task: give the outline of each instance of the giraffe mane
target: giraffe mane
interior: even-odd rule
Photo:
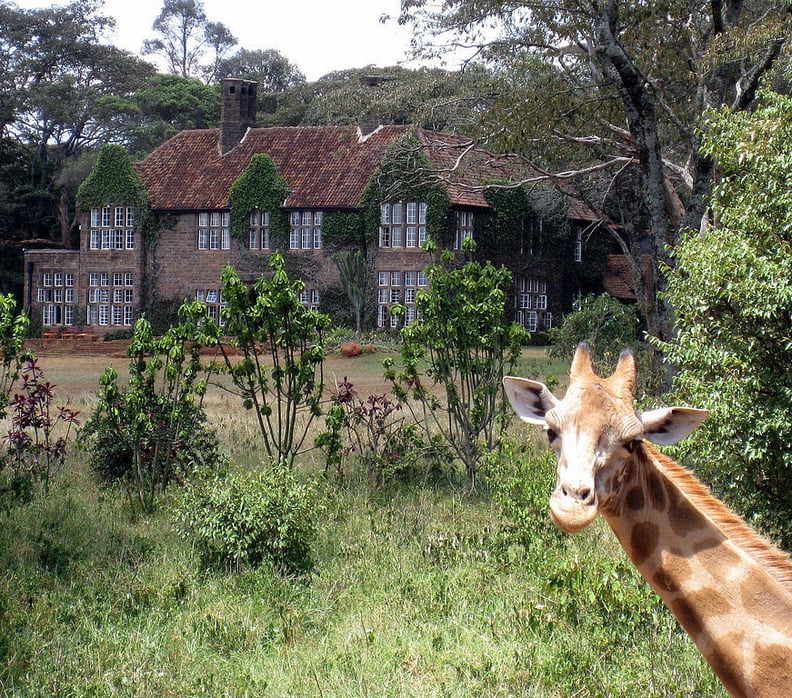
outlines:
[[[688,499],[705,516],[730,540],[758,563],[792,595],[792,559],[789,555],[773,546],[757,533],[754,529],[722,502],[713,496],[709,488],[700,481],[690,470],[643,442],[642,446],[647,460],[657,467]]]

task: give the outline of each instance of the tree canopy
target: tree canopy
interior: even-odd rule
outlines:
[[[708,113],[703,153],[717,160],[723,171],[723,179],[713,192],[714,224],[703,236],[691,230],[674,251],[676,266],[669,278],[668,298],[675,308],[678,334],[660,347],[679,370],[674,383],[676,400],[711,410],[709,419],[687,444],[689,455],[721,492],[749,518],[778,534],[788,548],[792,543],[792,496],[787,480],[792,466],[792,254],[792,158],[789,147],[792,137],[792,99],[765,91],[753,113],[735,113],[726,108]]]
[[[787,60],[784,51],[789,14],[787,1],[771,0],[744,3],[739,0],[647,2],[631,0],[582,1],[578,0],[449,0],[439,5],[428,0],[402,0],[400,21],[416,26],[415,54],[430,57],[449,50],[465,49],[497,71],[502,82],[495,105],[482,116],[478,137],[494,147],[518,152],[529,158],[548,179],[572,187],[594,208],[614,220],[616,225],[606,227],[632,265],[636,292],[651,335],[670,338],[672,314],[662,295],[664,279],[657,271],[659,263],[674,264],[668,253],[681,226],[699,228],[705,220],[715,167],[711,156],[700,147],[706,108],[725,104],[737,112],[752,104],[759,82]],[[653,264],[643,263],[647,254]]]

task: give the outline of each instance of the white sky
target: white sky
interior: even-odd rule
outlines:
[[[400,27],[396,21],[400,7],[399,0],[204,0],[204,9],[208,20],[223,23],[238,40],[238,48],[253,50],[276,49],[301,70],[311,82],[334,70],[369,66],[388,66],[400,63],[413,68],[418,66],[405,62],[411,34],[409,27]],[[138,55],[144,39],[153,37],[152,24],[162,8],[163,0],[106,0],[102,13],[116,19],[116,30],[110,41],[115,45]],[[19,8],[28,9],[68,4],[68,0],[12,0]],[[385,24],[378,22],[383,13],[392,18]]]

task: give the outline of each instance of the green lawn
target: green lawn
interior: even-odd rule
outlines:
[[[203,569],[193,550],[174,533],[167,501],[152,518],[132,518],[120,491],[99,489],[85,463],[84,454],[74,452],[50,495],[0,515],[0,687],[7,696],[652,696],[725,695],[693,645],[633,570],[604,524],[572,537],[559,535],[548,523],[544,501],[553,481],[552,467],[541,446],[520,468],[507,462],[474,496],[444,480],[370,488],[366,476],[353,472],[341,480],[322,478],[320,459],[311,456],[301,466],[301,475],[318,483],[316,571],[309,579],[286,580],[265,569],[229,574]],[[226,392],[213,390],[207,402],[227,453],[247,467],[261,459],[250,418]],[[63,397],[88,410],[107,357],[43,357],[41,363]],[[382,353],[351,359],[329,356],[325,377],[347,375],[363,392],[388,389],[379,377]],[[526,371],[563,376],[564,366],[548,366],[540,350],[529,349],[524,358]],[[518,516],[503,516],[502,498],[512,495],[525,503]],[[535,434],[525,426],[513,426],[515,442],[531,442]],[[505,476],[514,476],[515,490],[504,490]],[[125,376],[125,360],[112,359],[120,374]]]

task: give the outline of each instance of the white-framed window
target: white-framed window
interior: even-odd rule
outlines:
[[[66,288],[65,291],[64,301],[68,304],[74,304],[74,288]]]
[[[263,212],[255,209],[250,215],[249,224],[249,249],[269,249],[270,245],[270,211]]]
[[[322,233],[323,211],[293,211],[290,215],[290,249],[322,249],[323,244],[322,239]]]
[[[64,294],[62,288],[55,288],[53,294],[53,302],[61,305],[64,301]]]
[[[428,280],[426,272],[420,271],[417,274],[417,283],[418,287],[425,288],[428,284]]]
[[[378,286],[385,286],[389,285],[389,272],[385,271],[378,271]]]
[[[583,233],[582,229],[578,228],[575,233],[574,256],[574,261],[578,263],[582,262],[583,238]]]
[[[56,313],[56,306],[50,304],[42,306],[42,325],[49,326],[57,324]]]
[[[109,272],[100,272],[99,277],[99,285],[102,286],[109,286]]]
[[[222,293],[217,289],[207,289],[201,288],[196,290],[195,295],[197,300],[203,303],[206,307],[208,316],[213,319],[222,327],[225,323],[221,310],[227,306],[222,296]]]
[[[123,326],[131,326],[133,323],[133,306],[129,305],[125,305],[124,308]]]
[[[124,275],[124,285],[127,286],[134,286],[133,282],[134,278],[132,273],[127,271]]]
[[[133,207],[116,206],[112,207],[107,206],[102,208],[92,208],[90,214],[90,228],[88,233],[89,249],[94,250],[102,250],[119,249],[134,250],[135,246],[134,223]]]
[[[412,271],[404,271],[404,287],[414,287],[416,284],[416,272]]]
[[[543,327],[546,331],[552,329],[552,313],[548,312],[544,312],[542,315],[542,319]]]
[[[109,323],[109,306],[106,304],[100,304],[98,307],[98,324],[101,326],[107,326]]]
[[[68,287],[73,287],[74,285],[74,276],[72,272],[65,272],[64,277],[65,286]]]
[[[52,272],[48,271],[44,271],[42,275],[42,286],[49,287],[53,285],[52,281],[53,279]]]
[[[73,305],[68,304],[63,306],[63,325],[70,326],[74,324],[74,318],[75,314]]]
[[[113,305],[111,308],[111,324],[118,326],[122,324],[123,306],[117,305]]]
[[[418,247],[426,241],[426,231],[425,222],[427,205],[423,202],[407,201],[409,202],[400,201],[391,203],[383,203],[380,207],[379,246],[383,248]]]
[[[518,309],[517,316],[517,321],[533,333],[537,330],[540,315],[538,311],[546,311],[541,314],[542,324],[545,329],[550,329],[552,322],[552,314],[548,312],[547,281],[535,276],[530,277],[519,277],[516,290],[517,295],[516,304]],[[546,324],[546,318],[550,324]]]
[[[118,304],[123,303],[123,289],[115,288],[113,291],[113,303]],[[118,324],[117,322],[113,324]]]
[[[89,279],[89,286],[98,286],[99,284],[99,273],[97,272],[90,272],[88,277]]]
[[[454,244],[454,249],[457,250],[461,249],[463,240],[469,238],[473,238],[473,213],[468,211],[458,211],[456,214],[456,226]]]
[[[63,273],[56,270],[53,274],[53,285],[57,287],[63,286]]]
[[[134,293],[133,289],[129,288],[125,288],[123,291],[123,301],[125,304],[129,304],[133,303]]]
[[[123,274],[120,272],[114,272],[113,275],[113,285],[117,287],[123,285]]]
[[[197,240],[197,250],[209,250],[213,251],[230,249],[230,214],[227,212],[213,211],[203,211],[198,213]]]
[[[401,299],[401,288],[390,288],[390,304],[400,303]]]

